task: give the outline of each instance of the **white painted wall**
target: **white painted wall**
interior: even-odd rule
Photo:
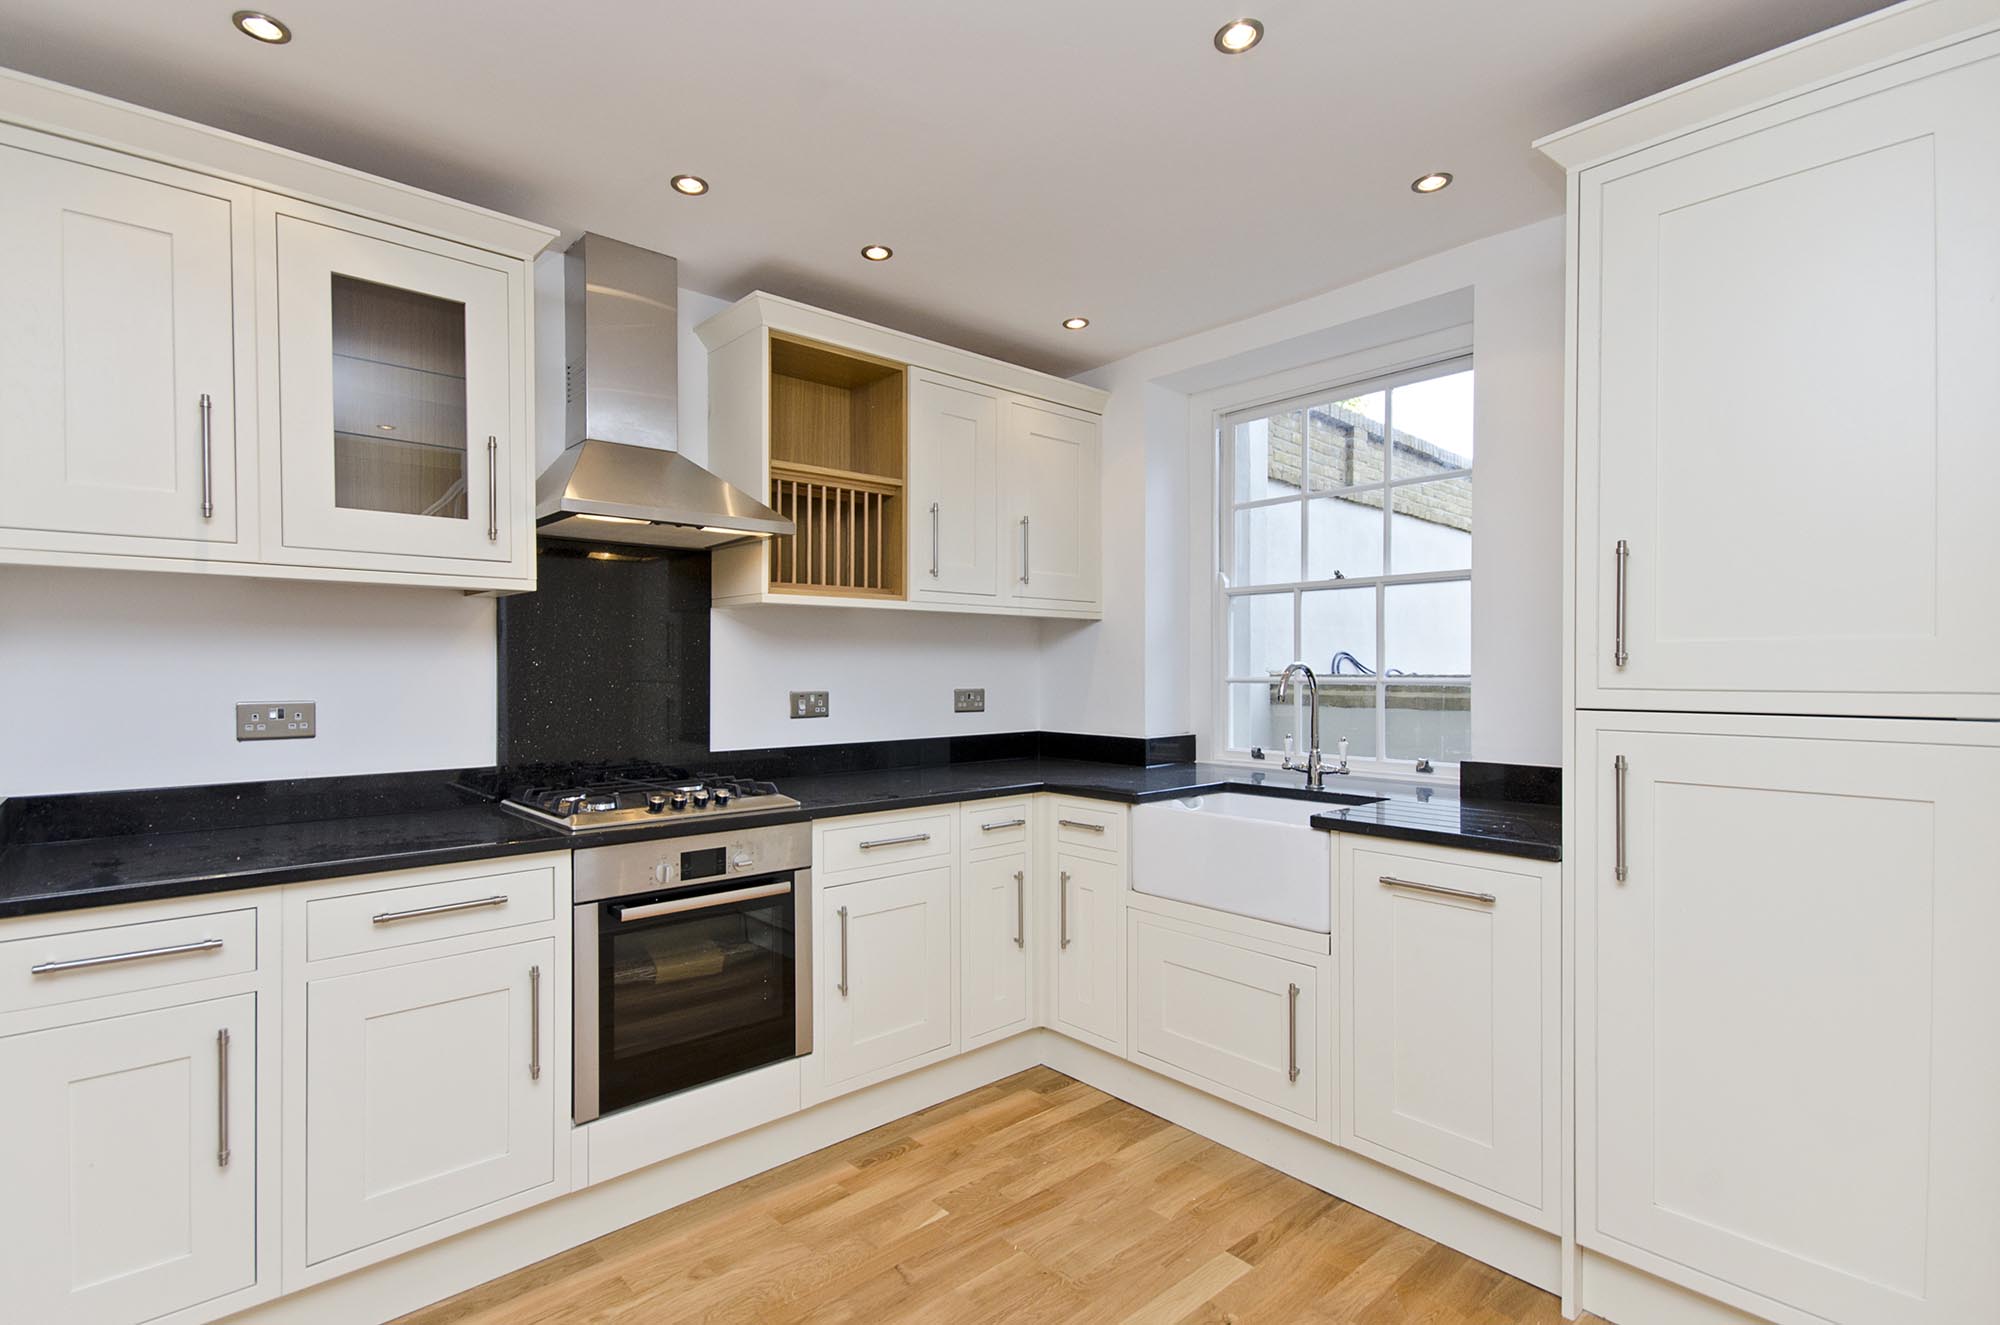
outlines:
[[[444,591],[115,571],[0,567],[0,796],[482,765],[495,757],[494,602]],[[239,743],[234,739],[233,704],[253,700],[316,701],[321,734],[308,740]]]
[[[1367,344],[1432,331],[1462,317],[1462,292],[1470,291],[1477,373],[1473,659],[1473,748],[1480,759],[1559,763],[1561,458],[1563,361],[1563,222],[1556,218],[1469,244],[1249,319],[1150,349],[1084,376],[1112,393],[1105,421],[1106,618],[1099,626],[1049,632],[1043,655],[1044,728],[1132,735],[1198,731],[1207,725],[1207,626],[1199,605],[1209,589],[1189,570],[1205,546],[1214,516],[1190,480],[1212,439],[1190,423],[1190,399],[1354,352]]]

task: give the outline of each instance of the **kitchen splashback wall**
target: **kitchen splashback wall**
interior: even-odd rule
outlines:
[[[538,555],[538,593],[507,598],[498,605],[498,759],[503,763],[646,760],[674,764],[700,764],[706,756],[709,716],[709,634],[710,556],[704,551],[606,547],[556,542],[543,544]]]

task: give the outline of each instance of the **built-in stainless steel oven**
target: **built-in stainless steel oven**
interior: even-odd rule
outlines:
[[[574,1120],[580,1122],[714,1080],[811,1051],[810,825],[801,823],[616,844],[578,846],[574,854]]]

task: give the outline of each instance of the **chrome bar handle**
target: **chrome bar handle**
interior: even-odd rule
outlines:
[[[981,824],[981,832],[990,832],[1026,826],[1026,818],[1017,818],[1008,820]]]
[[[1014,874],[1017,894],[1017,929],[1014,941],[1018,948],[1025,948],[1025,872],[1017,870]]]
[[[939,578],[940,572],[940,503],[934,502],[930,504],[931,527],[931,564],[929,573],[932,578]]]
[[[495,895],[486,897],[376,914],[371,919],[371,923],[378,925],[391,924],[405,920],[505,905],[509,900],[508,895]]]
[[[229,1058],[231,1037],[228,1029],[218,1029],[216,1040],[217,1048],[218,1135],[216,1156],[218,1167],[226,1169],[231,1159],[229,1101]]]
[[[837,991],[843,998],[849,995],[848,951],[848,934],[849,912],[847,906],[841,906],[837,912],[839,923],[839,964],[840,976],[836,986]]]
[[[1294,982],[1288,985],[1288,1081],[1295,1084],[1301,1074],[1298,1059],[1298,1002],[1300,987]]]
[[[1060,947],[1066,949],[1071,943],[1068,922],[1068,886],[1070,878],[1069,872],[1061,871],[1059,879],[1059,925]]]
[[[487,442],[489,500],[488,504],[489,512],[488,534],[489,542],[497,542],[498,526],[497,457],[497,436],[490,435]]]
[[[204,519],[212,519],[214,515],[213,476],[213,444],[212,397],[204,392],[199,398],[200,418],[200,448],[201,514]]]
[[[1628,878],[1626,813],[1628,761],[1622,754],[1614,759],[1614,874],[1617,881],[1623,884]]]
[[[1625,667],[1629,659],[1627,647],[1627,614],[1629,543],[1621,538],[1615,545],[1615,560],[1614,665],[1619,668]]]
[[[928,842],[931,838],[931,834],[924,832],[886,839],[866,840],[859,843],[860,850],[869,850],[892,846]]]
[[[1058,826],[1100,834],[1105,833],[1106,828],[1104,824],[1061,818]]]
[[[219,938],[209,938],[188,943],[91,957],[45,962],[30,967],[30,975],[45,975],[151,959],[221,949],[224,941]]]
[[[1378,881],[1381,885],[1393,888],[1406,889],[1444,897],[1487,904],[1497,904],[1497,896],[1490,893],[1460,889],[1441,885],[1408,880],[1392,876],[1381,876]]]
[[[1030,583],[1030,518],[1025,515],[1020,518],[1022,567],[1019,582],[1024,585]]]
[[[529,1074],[531,1080],[539,1080],[541,1072],[541,969],[538,964],[530,967],[529,973],[531,1012],[531,1028]]]
[[[632,906],[615,906],[611,908],[614,917],[621,923],[648,919],[662,916],[717,908],[737,903],[790,894],[794,888],[790,881],[780,881],[719,893],[706,894]]]

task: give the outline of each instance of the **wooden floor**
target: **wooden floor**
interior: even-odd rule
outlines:
[[[970,1325],[980,1322],[1231,1322],[1468,1325],[1557,1325],[1556,1298],[1054,1071],[1038,1068],[983,1088],[649,1219],[404,1318],[403,1325],[525,1325],[529,1322],[929,1322]]]

